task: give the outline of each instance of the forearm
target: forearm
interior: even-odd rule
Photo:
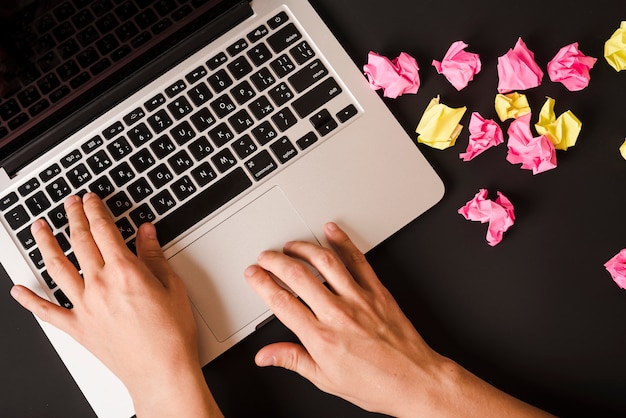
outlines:
[[[188,373],[181,371],[175,374],[164,384],[156,382],[152,385],[144,385],[131,392],[135,407],[137,418],[148,417],[152,418],[173,417],[223,418],[222,414],[205,381],[200,369]]]
[[[503,418],[548,417],[553,416],[503,392],[474,375],[453,361],[442,357],[441,363],[435,385],[432,389],[432,395],[428,401],[417,404],[413,402],[399,403],[399,408],[396,415],[401,418],[406,418],[420,416]]]

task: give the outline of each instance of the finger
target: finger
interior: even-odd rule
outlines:
[[[358,287],[347,268],[335,253],[331,250],[309,242],[297,241],[286,243],[284,250],[287,255],[304,260],[313,266],[326,280],[335,293],[340,294],[345,294],[353,292]]]
[[[20,285],[14,285],[10,293],[18,303],[31,312],[43,321],[48,323],[66,332],[70,331],[73,312],[65,308],[59,306],[38,296],[30,290]]]
[[[273,278],[264,270],[258,266],[254,265],[247,268],[244,273],[245,279],[252,288],[261,298],[281,322],[302,339],[302,335],[308,335],[315,321],[315,317],[313,313],[293,295],[275,282]]]
[[[332,302],[333,295],[323,284],[317,276],[301,261],[282,253],[274,251],[265,251],[259,255],[258,260],[259,266],[266,270],[271,272],[301,298],[315,313]]]
[[[165,287],[169,287],[171,281],[175,274],[165,257],[159,244],[155,227],[150,223],[146,223],[141,225],[137,233],[136,244],[138,258],[143,262],[153,275],[157,277]]]
[[[330,222],[325,225],[325,233],[328,240],[333,248],[337,253],[356,282],[366,289],[371,289],[381,284],[376,274],[364,255],[354,244],[346,233],[338,226],[334,223]]]
[[[102,201],[93,193],[88,193],[83,196],[83,206],[86,217],[89,222],[90,230],[94,240],[98,247],[105,264],[109,261],[132,254],[126,245],[110,214]]]
[[[77,301],[84,289],[84,282],[75,267],[68,259],[60,247],[49,226],[45,220],[39,219],[34,222],[31,226],[31,232],[41,253],[47,271],[52,278],[71,300]]]
[[[90,225],[85,213],[81,198],[75,195],[67,198],[64,204],[69,223],[71,245],[81,267],[84,271],[93,271],[102,267],[104,263],[101,253],[91,233]]]
[[[294,343],[282,342],[268,345],[258,351],[255,357],[255,362],[258,366],[263,367],[271,366],[280,367],[296,372],[307,379],[316,384],[316,378],[319,368],[316,362],[302,345]]]

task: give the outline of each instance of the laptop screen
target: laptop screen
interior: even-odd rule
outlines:
[[[216,19],[242,0],[17,0],[0,4],[0,161],[4,162],[27,147],[57,124],[92,102],[101,95],[203,26]]]

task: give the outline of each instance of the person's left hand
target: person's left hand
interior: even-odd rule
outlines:
[[[41,298],[22,286],[15,286],[11,293],[17,301],[44,321],[48,322],[69,334],[97,357],[124,382],[134,400],[137,414],[152,416],[158,411],[160,416],[170,407],[183,416],[211,416],[220,415],[202,375],[197,350],[197,330],[184,284],[171,268],[162,254],[153,224],[144,224],[139,228],[136,241],[137,258],[127,247],[105,206],[95,194],[89,193],[82,198],[72,195],[65,203],[71,234],[71,244],[83,273],[82,277],[60,248],[45,220],[35,220],[31,229],[50,275],[72,302],[73,308],[68,310]],[[176,397],[187,399],[182,408]],[[195,406],[199,409],[184,409]]]

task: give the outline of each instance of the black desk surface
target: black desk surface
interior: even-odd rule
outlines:
[[[403,50],[417,58],[423,85],[418,94],[385,101],[410,135],[431,98],[439,94],[449,106],[469,106],[462,123],[466,126],[454,148],[441,151],[418,145],[446,183],[447,193],[439,204],[368,254],[372,264],[431,347],[449,356],[489,382],[518,397],[561,416],[626,416],[626,291],[618,288],[602,265],[626,245],[625,198],[626,163],[617,152],[626,135],[626,72],[618,73],[603,60],[603,44],[626,18],[626,2],[611,0],[559,2],[531,0],[523,2],[415,0],[311,0],[357,64],[365,64],[369,49],[393,58]],[[545,77],[542,86],[526,92],[536,118],[546,95],[556,98],[556,113],[571,109],[584,124],[576,147],[557,154],[558,168],[535,176],[506,161],[506,145],[500,145],[466,164],[457,157],[467,144],[469,115],[473,110],[495,120],[493,105],[497,83],[496,61],[522,36],[542,69],[562,46],[579,41],[581,51],[598,59],[589,88],[573,93]],[[264,344],[292,337],[276,320],[205,368],[206,378],[226,416],[236,417],[365,417],[371,415],[324,393],[294,374],[278,369],[258,369],[253,363],[254,352]],[[0,416],[86,417],[91,411],[32,318],[14,303],[8,293],[11,284],[6,279],[0,280],[0,318],[2,322]],[[487,226],[464,220],[456,211],[481,188],[502,191],[515,205],[517,221],[498,247],[489,247],[484,238]],[[431,65],[432,58],[441,60],[450,43],[464,39],[470,51],[480,53],[484,69],[466,89],[458,93]]]

